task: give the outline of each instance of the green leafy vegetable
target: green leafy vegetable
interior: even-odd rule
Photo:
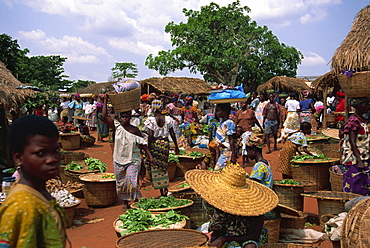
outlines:
[[[104,173],[106,171],[107,167],[107,165],[99,160],[99,159],[94,158],[90,157],[85,159],[85,163],[88,167],[88,171],[99,170],[100,170],[101,173]]]
[[[194,157],[194,159],[198,157],[202,157],[205,155],[203,153],[196,151],[194,151],[189,154],[188,155],[188,156],[193,157]]]
[[[179,185],[178,184],[178,188],[182,188],[189,187],[189,184],[187,183],[183,183]]]
[[[65,170],[70,170],[77,171],[82,169],[83,167],[83,165],[75,163],[73,160],[69,165],[66,166]]]
[[[177,155],[173,153],[170,153],[168,158],[168,162],[179,162],[179,159]]]
[[[313,159],[318,161],[323,160],[328,160],[328,158],[323,154],[316,155],[310,156],[312,155],[304,154],[306,155],[293,156],[293,160],[292,158],[291,162],[300,161],[304,161],[308,159]]]
[[[179,155],[185,155],[186,154],[186,150],[182,149],[179,149]]]
[[[110,178],[115,179],[115,175],[111,173],[108,173],[101,176],[103,178]]]
[[[300,183],[295,181],[291,179],[286,179],[278,181],[275,183],[280,184],[287,184],[296,185],[300,185]]]
[[[139,207],[146,210],[151,209],[169,208],[174,207],[182,206],[190,203],[191,201],[187,199],[180,199],[182,200],[177,199],[172,196],[161,196],[161,197],[157,199],[153,197],[147,198],[141,198],[138,203]]]

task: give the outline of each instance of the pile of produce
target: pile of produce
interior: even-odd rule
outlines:
[[[46,182],[46,189],[50,192],[54,192],[60,190],[66,190],[70,192],[73,192],[82,189],[83,184],[77,182],[73,182],[73,183],[69,181],[65,184],[61,184],[63,183],[59,180],[55,179],[51,179]]]
[[[178,184],[178,188],[184,188],[189,187],[189,184],[187,183],[183,183],[179,185]]]
[[[161,196],[161,197],[157,199],[153,197],[147,198],[141,198],[138,202],[138,206],[143,209],[147,210],[150,209],[154,209],[169,208],[182,206],[191,203],[191,201],[187,199],[177,199],[172,196]]]
[[[291,179],[283,179],[285,180],[281,180],[274,183],[279,184],[283,184],[296,185],[300,185],[300,183],[295,181]]]
[[[98,170],[102,173],[104,173],[106,171],[107,167],[107,165],[99,160],[99,159],[94,158],[90,157],[84,160],[85,165],[87,166],[87,170],[90,171]],[[65,170],[69,170],[78,171],[83,169],[84,167],[84,166],[73,161],[68,165],[66,166]]]
[[[64,190],[56,190],[55,192],[51,192],[51,194],[56,200],[58,204],[62,207],[64,207],[72,205],[80,202],[79,200],[75,198],[72,194],[70,194],[67,190],[63,189]]]
[[[140,209],[128,209],[126,213],[119,216],[119,218],[122,222],[122,225],[117,228],[127,229],[123,231],[122,230],[121,235],[125,235],[125,234],[148,230],[149,228],[153,229],[158,228],[167,228],[171,225],[184,220],[185,219],[190,219],[186,216],[178,214],[180,213],[172,210],[168,211],[169,212],[153,215],[148,210]]]
[[[101,176],[103,178],[110,178],[115,179],[115,175],[111,173],[108,173]]]
[[[300,161],[304,161],[310,159],[314,160],[312,161],[317,161],[328,160],[328,158],[323,154],[315,155],[311,156],[311,155],[306,154],[304,155],[293,156],[293,160],[292,158],[291,162]]]
[[[197,151],[193,151],[186,156],[190,156],[195,158],[199,157],[203,157],[205,155],[202,153]]]
[[[179,160],[178,156],[174,153],[169,153],[168,161],[169,163],[172,162],[177,162],[175,163],[179,162]]]

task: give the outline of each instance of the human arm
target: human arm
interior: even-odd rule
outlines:
[[[314,106],[314,102],[312,100],[310,103],[310,107],[312,114],[314,114],[316,110]]]
[[[105,122],[107,123],[108,127],[114,129],[115,127],[114,128],[114,123],[113,119],[109,116],[108,117],[107,108],[108,95],[106,94],[104,98],[104,101],[102,111],[102,115],[104,119]]]
[[[253,116],[253,120],[256,125],[260,128],[260,132],[263,133],[263,129],[256,117],[254,113]]]
[[[173,127],[170,127],[169,131],[171,138],[174,143],[175,147],[175,153],[178,154],[179,154],[179,150],[176,137],[175,133],[173,129]]]
[[[356,157],[356,161],[357,161],[358,168],[362,169],[364,168],[364,164],[360,156],[359,149],[358,151],[356,142],[357,136],[357,132],[354,130],[350,130],[349,133],[349,143],[354,156]]]
[[[235,144],[233,135],[228,135],[229,142],[230,144],[230,148],[232,153],[231,154],[231,163],[235,164],[237,162],[237,158]]]
[[[303,147],[303,150],[306,154],[313,156],[313,154],[312,153],[308,151],[308,147],[306,146]],[[299,153],[300,153],[300,152]],[[301,155],[301,154],[300,154]]]

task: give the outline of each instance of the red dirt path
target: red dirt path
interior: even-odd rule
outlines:
[[[116,232],[113,228],[113,221],[122,213],[122,202],[117,202],[115,205],[103,208],[92,208],[87,206],[85,200],[81,198],[81,203],[76,210],[75,220],[79,220],[83,222],[94,220],[104,219],[102,221],[90,224],[76,225],[67,229],[67,233],[73,248],[107,248],[114,247],[117,240]],[[88,153],[92,157],[97,158],[108,165],[108,169],[107,172],[113,173],[112,158],[112,151],[108,142],[101,143],[97,143],[92,147],[85,148],[75,151],[80,151]],[[270,162],[274,173],[274,179],[282,179],[281,174],[275,171],[278,159],[279,151],[275,151],[270,154],[264,154],[264,158]],[[307,212],[311,216],[317,217],[318,210],[316,200],[311,198],[305,198],[305,202],[304,211]],[[150,182],[146,182],[141,190],[143,197],[157,197],[160,195],[158,190],[153,189]],[[331,241],[325,241],[314,245],[323,248],[331,248],[332,246]],[[246,170],[249,174],[253,165],[246,167]],[[172,183],[182,180],[184,178],[176,178]],[[92,132],[92,135],[96,136],[96,132]]]

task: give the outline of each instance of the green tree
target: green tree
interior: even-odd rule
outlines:
[[[41,56],[25,57],[20,65],[21,71],[18,76],[18,78],[22,83],[26,83],[34,85],[36,84],[44,87],[48,87],[52,90],[57,90],[63,88],[72,81],[64,80],[69,76],[63,75],[64,71],[63,64],[67,59],[58,55],[52,55],[50,56]]]
[[[112,70],[112,76],[113,80],[120,80],[123,78],[135,78],[138,74],[138,72],[137,65],[133,63],[129,62],[116,62],[114,67],[110,70]]]
[[[20,47],[17,40],[12,40],[12,37],[4,33],[0,35],[0,61],[4,63],[8,70],[9,69],[16,78],[19,71],[19,64],[26,56],[26,54],[30,51],[27,49],[23,49],[25,50],[20,49]]]
[[[187,23],[176,24],[172,21],[166,25],[165,31],[171,35],[173,50],[159,51],[158,56],[148,55],[145,64],[148,68],[157,70],[162,75],[166,75],[177,70],[187,68],[193,73],[201,73],[205,80],[234,86],[241,83],[246,84],[248,88],[254,88],[259,84],[277,75],[296,76],[297,67],[304,56],[295,48],[280,43],[277,38],[266,26],[261,27],[247,15],[250,10],[247,6],[240,8],[240,2],[236,1],[226,7],[221,7],[214,3],[201,7],[201,11],[182,9],[187,19]]]

